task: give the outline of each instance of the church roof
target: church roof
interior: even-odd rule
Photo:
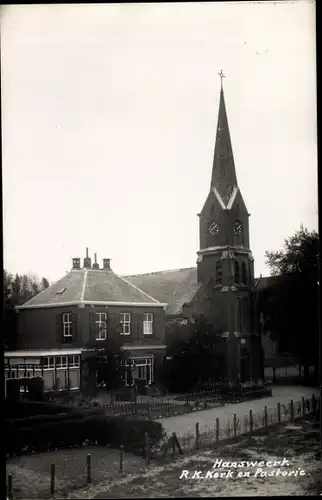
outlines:
[[[124,305],[149,305],[161,306],[166,304],[160,304],[158,300],[138,288],[124,278],[120,277],[110,270],[99,269],[99,270],[84,268],[82,269],[74,269],[59,280],[18,308],[21,309],[35,307],[63,306],[65,304],[88,304]]]
[[[187,268],[149,273],[140,275],[126,276],[127,280],[139,288],[163,303],[166,302],[168,305],[166,311],[166,315],[177,315],[181,313],[183,304],[190,302],[194,296],[199,286],[197,279],[197,270],[196,266],[191,268]]]
[[[218,117],[216,137],[213,164],[211,183],[211,187],[220,201],[221,199],[224,206],[226,208],[237,186],[237,179],[231,141],[226,109],[224,94],[222,84],[221,87]],[[221,80],[224,75],[220,72]]]

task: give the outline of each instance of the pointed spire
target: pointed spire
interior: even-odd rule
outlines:
[[[211,188],[216,188],[226,206],[227,205],[235,186],[237,186],[237,180],[232,149],[225,104],[223,85],[223,79],[225,76],[221,70],[218,74],[221,79],[221,86],[219,108],[214,156],[211,183]]]

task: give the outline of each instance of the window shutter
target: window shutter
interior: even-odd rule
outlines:
[[[109,315],[107,309],[105,309],[106,318],[105,322],[106,320],[106,336],[107,340],[109,338],[110,330],[110,326]]]
[[[107,316],[107,326],[108,330],[107,331],[107,335],[109,338],[118,337],[120,334],[120,329],[121,327],[119,326],[120,320],[120,316],[117,318],[115,313],[108,313]]]
[[[71,315],[71,320],[72,338],[72,342],[75,342],[77,339],[77,314],[73,312]]]
[[[56,339],[59,344],[63,343],[63,315],[61,312],[56,314]]]
[[[135,334],[133,336],[134,339],[141,339],[144,337],[143,332],[143,314],[138,313],[134,313],[133,316],[133,327],[132,325],[133,331],[131,329],[131,333]]]
[[[96,311],[91,311],[90,314],[90,336],[89,340],[95,342],[96,338]]]

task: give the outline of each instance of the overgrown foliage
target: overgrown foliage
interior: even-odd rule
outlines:
[[[10,456],[14,454],[31,453],[35,451],[46,451],[63,448],[77,447],[89,444],[108,445],[118,449],[122,444],[126,450],[140,454],[144,453],[145,433],[148,434],[151,445],[155,444],[161,439],[163,431],[161,424],[157,422],[120,417],[105,417],[104,410],[96,408],[75,410],[67,405],[58,405],[53,403],[13,402],[5,400],[5,418],[4,422],[5,434],[5,451]]]
[[[41,280],[34,276],[24,274],[22,275],[10,273],[4,269],[3,274],[4,298],[4,347],[9,350],[17,348],[17,315],[15,307],[23,304],[35,296],[43,290],[49,287],[49,283],[47,279],[43,277]]]
[[[125,360],[125,354],[121,347],[121,342],[118,336],[114,335],[110,335],[106,340],[92,341],[88,342],[86,346],[88,350],[84,362],[87,372],[87,386],[103,386],[108,390],[113,390],[118,388],[123,385],[124,371],[122,364]]]
[[[280,352],[292,354],[304,368],[304,376],[309,378],[309,365],[318,366],[319,338],[319,237],[316,231],[309,232],[305,227],[301,226],[300,230],[285,240],[283,249],[275,252],[271,251],[266,251],[266,261],[273,275],[279,277],[266,293],[266,302],[263,304],[266,324],[270,331],[273,340],[277,340]]]
[[[166,388],[172,392],[183,392],[201,389],[206,386],[210,385],[219,380],[222,369],[222,357],[220,352],[221,338],[219,334],[214,327],[206,321],[204,317],[199,316],[189,320],[172,322],[167,327],[167,345],[166,356],[162,372],[162,380]]]

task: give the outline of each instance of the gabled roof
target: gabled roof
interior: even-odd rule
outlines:
[[[84,268],[82,269],[74,269],[67,274],[62,278],[44,290],[23,305],[17,308],[21,309],[35,307],[46,307],[73,304],[99,303],[109,305],[117,304],[162,306],[159,301],[136,287],[136,286],[109,270],[97,270]]]
[[[181,312],[183,304],[190,302],[194,296],[199,287],[197,279],[197,270],[196,266],[191,268],[187,268],[157,272],[145,274],[129,276],[126,277],[127,280],[139,288],[163,303],[168,303],[166,311],[166,315],[179,315]]]

